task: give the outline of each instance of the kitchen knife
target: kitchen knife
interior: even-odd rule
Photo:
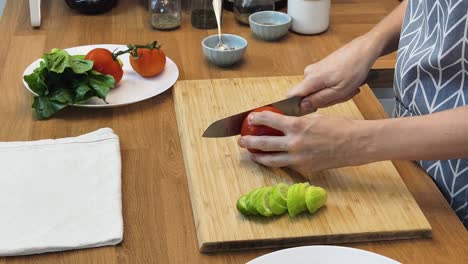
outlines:
[[[241,126],[244,119],[253,109],[231,116],[218,120],[213,123],[207,128],[203,134],[203,137],[228,137],[240,134]],[[292,116],[302,116],[310,113],[314,111],[307,112],[303,112],[300,107],[300,103],[303,97],[293,97],[265,105],[271,105],[281,110],[285,115]],[[377,86],[386,85],[391,85],[393,82],[394,69],[371,69],[365,82],[372,86],[377,85]]]

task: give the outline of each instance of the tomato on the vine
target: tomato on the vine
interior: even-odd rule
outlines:
[[[281,131],[267,126],[261,125],[249,125],[247,116],[246,116],[243,121],[241,129],[241,136],[249,135],[258,136],[284,136],[284,133]],[[267,111],[274,112],[280,114],[284,114],[281,110],[273,106],[265,106],[256,109],[250,112],[260,112]],[[256,149],[247,149],[252,153],[276,153],[274,152],[269,152],[263,151]]]
[[[139,74],[144,77],[151,77],[160,74],[164,69],[166,62],[166,56],[164,52],[155,44],[154,48],[136,48],[136,50],[130,54],[130,63],[133,69]]]
[[[122,66],[114,54],[108,50],[103,48],[96,48],[87,53],[85,57],[86,60],[90,60],[94,62],[93,66],[93,70],[106,75],[111,75],[114,79],[116,84],[121,80],[123,75],[123,71]]]

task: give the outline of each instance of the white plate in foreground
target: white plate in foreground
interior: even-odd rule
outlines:
[[[261,256],[247,263],[248,264],[308,264],[312,263],[321,264],[344,264],[342,263],[351,264],[401,264],[401,263],[386,257],[370,252],[363,250],[346,247],[332,246],[305,246],[303,247],[296,247],[277,251]]]
[[[166,63],[164,71],[160,74],[154,77],[146,78],[142,77],[135,72],[131,66],[129,60],[129,54],[124,54],[118,57],[122,60],[124,73],[121,80],[108,94],[106,99],[108,104],[96,97],[90,99],[83,103],[74,105],[80,107],[98,108],[115,107],[135,103],[155,96],[162,93],[174,85],[177,79],[179,74],[177,66],[170,58],[166,57]],[[91,45],[74,47],[65,49],[69,54],[74,55],[82,54],[85,55],[91,50],[95,48],[104,48],[111,51],[118,50],[125,50],[128,48],[124,45],[103,44],[99,45]],[[38,67],[42,59],[38,59],[28,66],[22,76],[32,73],[34,69]],[[23,79],[24,85],[28,91],[35,95],[35,94]]]

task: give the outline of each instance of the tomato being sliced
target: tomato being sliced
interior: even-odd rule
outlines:
[[[284,133],[281,131],[267,126],[261,125],[249,125],[248,122],[248,118],[246,117],[243,121],[241,129],[241,136],[249,135],[258,136],[284,136]],[[264,106],[266,107],[261,107],[254,110],[251,112],[260,112],[267,111],[274,112],[280,114],[284,114],[281,110],[273,106]],[[263,151],[256,149],[247,149],[252,153],[274,153],[276,152],[271,152]]]
[[[114,79],[116,84],[121,80],[123,75],[123,71],[122,67],[119,62],[114,56],[112,52],[106,49],[102,48],[95,48],[89,52],[85,57],[86,60],[90,60],[94,62],[93,66],[93,70],[106,75],[111,75]]]

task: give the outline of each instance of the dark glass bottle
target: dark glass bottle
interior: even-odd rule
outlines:
[[[275,5],[274,0],[235,0],[234,3],[234,13],[236,20],[242,24],[248,25],[249,23],[249,16],[254,13],[262,11],[269,11],[274,10]]]
[[[233,11],[234,0],[223,0],[223,9],[230,11]]]
[[[216,17],[213,9],[212,0],[191,0],[191,23],[193,27],[200,29],[213,29],[217,27]]]
[[[284,9],[287,5],[287,0],[275,0],[275,10],[280,10]],[[223,7],[224,9],[229,11],[233,11],[234,1],[235,0],[223,0]]]
[[[275,3],[275,10],[281,10],[287,6],[287,0],[276,0]]]
[[[97,14],[106,12],[113,8],[116,4],[117,4],[118,0],[65,0],[65,1],[69,7],[76,10],[81,13],[88,14]]]

